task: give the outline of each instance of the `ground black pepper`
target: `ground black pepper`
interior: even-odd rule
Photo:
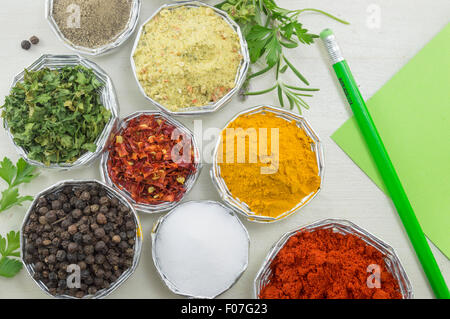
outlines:
[[[136,232],[136,224],[131,210],[117,199],[108,197],[106,191],[96,184],[87,184],[80,187],[65,187],[59,191],[39,198],[29,217],[24,229],[25,242],[24,249],[25,253],[24,262],[33,265],[35,271],[34,278],[42,281],[53,295],[69,295],[78,298],[94,294],[98,291],[109,287],[126,270],[132,265]],[[66,270],[70,264],[78,265],[80,270],[81,282],[80,288],[68,288],[66,280],[71,273]]]
[[[131,16],[132,0],[55,0],[53,6],[53,17],[63,35],[74,44],[80,46],[90,48],[96,48],[107,44],[111,42],[120,35],[125,28]],[[79,21],[79,27],[76,26]]]

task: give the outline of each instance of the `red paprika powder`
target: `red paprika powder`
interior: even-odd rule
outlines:
[[[270,266],[272,273],[269,279],[271,281],[260,291],[260,298],[265,299],[398,299],[402,298],[398,283],[386,267],[382,253],[355,235],[335,233],[330,229],[321,229],[313,231],[301,231],[290,238],[274,259]],[[368,265],[376,265],[380,267],[379,277],[380,288],[369,288],[367,282],[370,275],[367,271]]]

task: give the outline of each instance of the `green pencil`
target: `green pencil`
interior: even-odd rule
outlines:
[[[379,171],[381,176],[403,224],[436,297],[443,299],[450,299],[450,294],[448,288],[432,253],[411,205],[404,190],[379,134],[359,90],[348,65],[342,55],[334,35],[330,29],[325,29],[320,35],[330,55],[334,70],[350,105],[362,134]]]

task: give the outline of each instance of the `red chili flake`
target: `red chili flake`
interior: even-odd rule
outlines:
[[[147,204],[158,204],[164,202],[180,201],[186,190],[185,182],[190,175],[196,172],[193,149],[189,139],[183,134],[174,133],[176,127],[153,115],[142,115],[129,121],[127,127],[122,129],[115,137],[109,148],[109,156],[107,164],[109,176],[117,186],[128,191],[136,202]],[[184,157],[183,150],[187,147],[191,153]]]

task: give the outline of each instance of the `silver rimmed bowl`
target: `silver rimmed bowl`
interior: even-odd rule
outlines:
[[[382,253],[387,269],[398,282],[400,292],[404,299],[413,299],[413,291],[412,286],[402,265],[394,249],[367,231],[349,221],[340,219],[325,219],[286,233],[273,245],[263,262],[254,280],[253,295],[254,299],[258,299],[262,290],[270,281],[272,271],[270,266],[274,259],[290,238],[300,231],[313,231],[323,229],[331,229],[333,232],[345,235],[350,234],[354,235],[360,238],[369,245],[373,247],[377,250]]]
[[[135,30],[138,23],[141,5],[141,0],[133,0],[129,19],[126,26],[123,31],[119,34],[108,44],[95,48],[89,48],[76,45],[64,36],[55,20],[53,16],[53,10],[54,0],[46,0],[45,9],[45,17],[53,31],[61,42],[68,48],[80,54],[92,56],[98,56],[111,51],[120,46],[128,40]]]
[[[75,161],[71,163],[52,163],[49,165],[33,160],[28,157],[28,151],[16,144],[12,133],[11,133],[6,120],[3,120],[3,125],[18,154],[30,164],[43,168],[54,169],[72,169],[87,165],[91,163],[102,153],[106,146],[107,141],[111,131],[117,123],[119,111],[119,108],[113,84],[111,79],[104,70],[95,63],[78,55],[58,55],[44,54],[32,64],[26,68],[29,71],[37,71],[44,68],[55,69],[60,69],[67,66],[72,66],[81,65],[93,71],[97,79],[103,84],[98,93],[103,106],[110,111],[111,117],[95,141],[97,147],[95,152],[87,152],[82,155]],[[24,70],[14,77],[10,90],[17,85],[16,84],[23,81],[25,72]]]
[[[315,197],[318,193],[323,185],[324,167],[324,158],[322,144],[320,139],[306,119],[302,116],[276,107],[263,105],[251,108],[237,114],[225,125],[224,129],[239,117],[254,114],[263,113],[271,113],[290,122],[294,121],[299,128],[303,129],[313,142],[311,144],[311,150],[315,153],[319,176],[321,181],[320,187],[314,192],[301,199],[297,205],[290,210],[283,213],[277,217],[261,216],[252,211],[247,204],[232,194],[228,188],[225,181],[221,175],[220,163],[218,161],[218,153],[221,148],[221,142],[222,136],[220,136],[215,147],[213,158],[213,164],[210,172],[213,183],[223,201],[229,206],[251,221],[266,223],[278,221],[283,219],[298,211]]]
[[[184,183],[185,187],[185,192],[179,201],[169,202],[163,202],[153,205],[137,202],[132,198],[130,193],[124,188],[120,187],[113,182],[108,172],[108,166],[109,152],[107,148],[101,158],[100,169],[101,175],[104,182],[121,192],[132,204],[139,211],[146,213],[159,213],[168,211],[177,206],[190,191],[193,188],[202,168],[200,152],[197,140],[192,132],[181,123],[173,118],[160,111],[137,111],[122,119],[110,135],[110,144],[116,135],[128,126],[130,121],[143,115],[152,115],[156,118],[162,118],[170,125],[176,127],[181,134],[189,138],[194,154],[194,164],[196,169],[195,173],[190,174]]]
[[[167,214],[159,218],[155,223],[152,229],[151,235],[152,241],[152,258],[156,269],[161,279],[165,284],[169,290],[178,295],[190,298],[205,299],[213,299],[230,289],[240,278],[247,268],[248,264],[248,252],[246,261],[242,264],[242,268],[235,274],[234,279],[231,284],[226,287],[223,287],[220,292],[210,296],[205,296],[195,295],[180,288],[170,279],[165,271],[161,266],[161,262],[156,249],[157,244],[160,239],[160,231],[167,219],[172,215],[176,213],[176,209],[182,211],[183,205],[196,204],[196,203],[201,204],[216,205],[222,207],[226,213],[235,218],[238,226],[240,226],[243,232],[245,233],[246,241],[241,244],[245,245],[249,250],[250,246],[250,238],[246,228],[237,216],[233,210],[219,202],[209,200],[197,201],[189,201],[184,203],[172,210]],[[177,236],[177,234],[173,234],[173,236]],[[179,265],[179,267],[183,267],[183,265]]]
[[[76,299],[78,298],[68,295],[52,295],[50,292],[48,287],[40,280],[36,280],[34,277],[35,271],[34,264],[25,262],[24,258],[28,242],[25,235],[25,227],[27,226],[31,214],[35,208],[40,198],[47,195],[60,192],[67,186],[76,187],[82,187],[88,185],[94,185],[98,186],[106,191],[108,197],[113,198],[117,198],[119,202],[129,208],[134,218],[136,226],[136,233],[132,266],[122,273],[117,280],[112,283],[109,288],[99,290],[93,295],[87,295],[82,298],[85,299],[97,299],[106,297],[114,291],[132,275],[138,266],[142,249],[143,239],[143,233],[139,218],[135,210],[125,197],[114,189],[96,180],[65,180],[57,183],[42,191],[36,195],[25,216],[21,227],[20,238],[20,242],[22,261],[23,264],[28,273],[33,280],[44,292],[50,296],[62,299]]]
[[[146,99],[148,100],[164,112],[173,115],[194,115],[214,112],[229,102],[239,91],[245,81],[250,63],[249,53],[247,44],[239,26],[225,12],[207,4],[197,1],[180,1],[173,4],[166,4],[162,6],[148,19],[140,27],[134,44],[130,58],[130,61],[135,79],[139,89]],[[134,60],[134,55],[140,41],[142,33],[146,25],[160,13],[163,9],[176,9],[182,7],[187,7],[191,8],[202,7],[206,7],[210,8],[219,16],[225,20],[238,35],[240,41],[242,60],[240,65],[239,65],[235,79],[235,87],[220,99],[215,102],[212,102],[204,106],[197,107],[195,106],[185,108],[181,110],[175,111],[170,110],[147,95],[140,82],[137,76],[135,63]]]

